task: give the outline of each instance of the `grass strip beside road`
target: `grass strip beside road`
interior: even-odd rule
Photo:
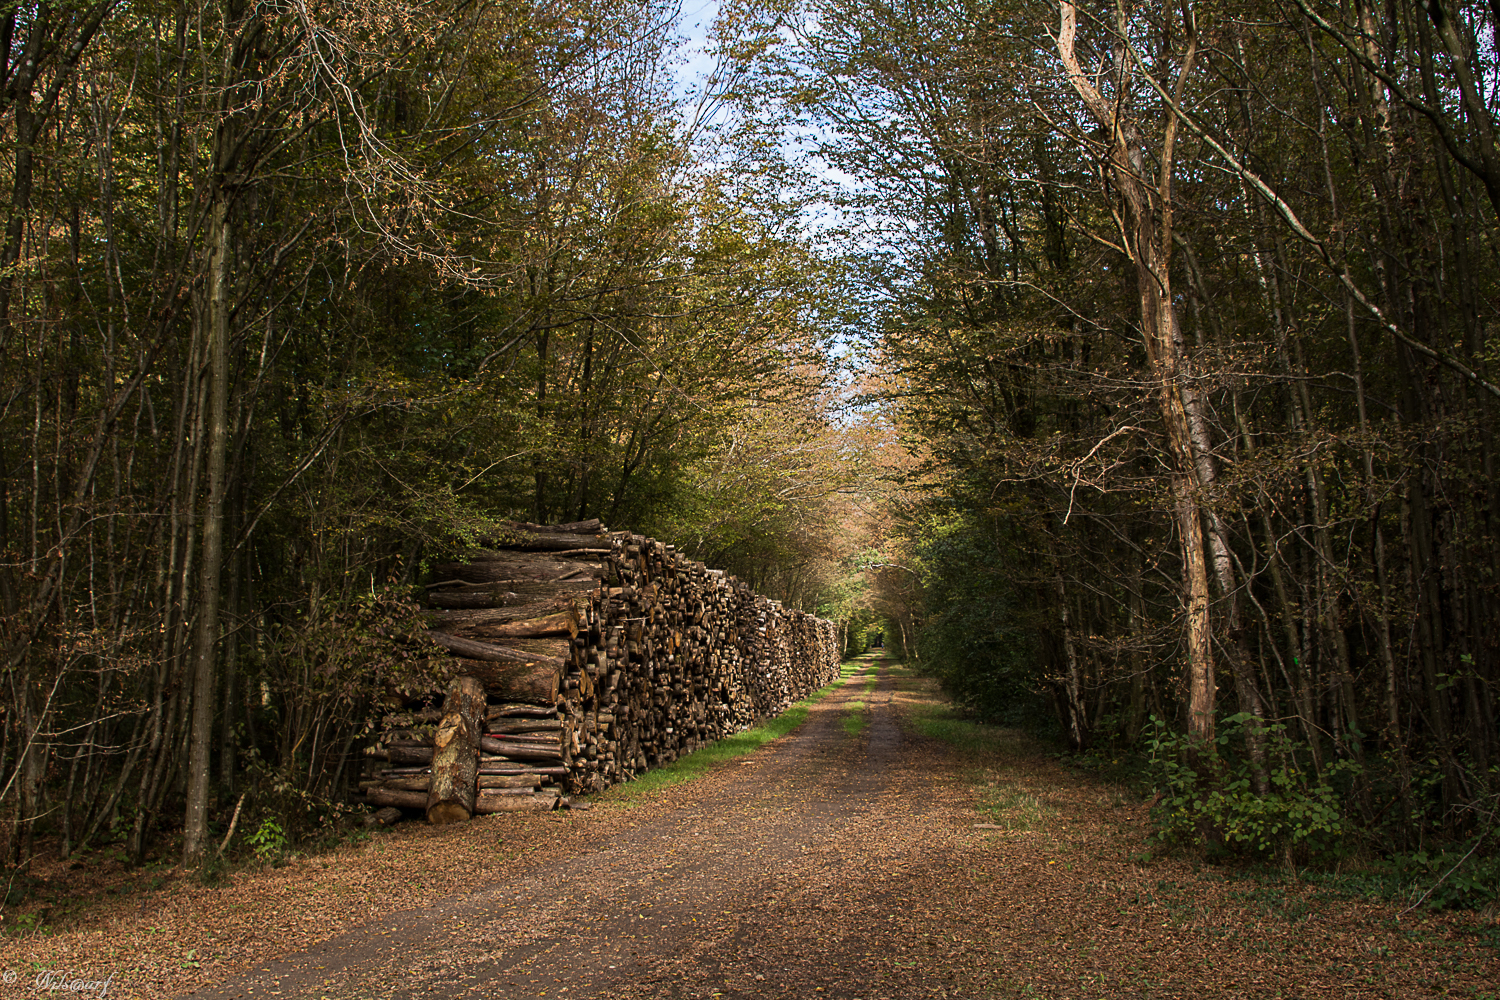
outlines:
[[[692,780],[722,763],[754,752],[766,744],[790,733],[805,721],[811,707],[844,683],[858,665],[857,661],[846,661],[841,667],[840,678],[791,706],[784,712],[760,725],[706,745],[667,765],[649,770],[629,782],[616,785],[591,798],[595,802],[631,805],[643,797],[659,790]]]

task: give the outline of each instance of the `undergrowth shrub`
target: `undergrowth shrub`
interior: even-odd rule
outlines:
[[[1416,896],[1411,905],[1433,910],[1454,909],[1482,909],[1493,906],[1500,897],[1500,857],[1480,857],[1472,849],[1464,850],[1461,844],[1451,849],[1415,852],[1386,859],[1374,867],[1377,874],[1388,874],[1400,893]]]
[[[1339,760],[1320,775],[1313,774],[1308,748],[1289,736],[1283,723],[1262,724],[1269,789],[1264,795],[1255,793],[1251,763],[1244,749],[1244,728],[1254,716],[1240,712],[1221,723],[1213,752],[1203,764],[1216,770],[1206,780],[1188,764],[1188,737],[1171,731],[1154,715],[1148,739],[1148,773],[1157,799],[1152,811],[1156,840],[1167,845],[1199,844],[1205,830],[1213,830],[1219,843],[1232,852],[1265,858],[1282,857],[1322,862],[1333,861],[1347,852],[1350,828],[1343,809],[1341,789],[1333,781],[1352,777],[1357,765]]]

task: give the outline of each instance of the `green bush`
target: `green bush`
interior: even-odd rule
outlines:
[[[257,859],[263,862],[274,860],[284,852],[290,841],[281,824],[275,816],[266,816],[257,829],[245,839],[253,850]]]
[[[1464,848],[1479,846],[1471,841],[1469,845],[1459,845],[1453,849],[1429,852],[1423,851],[1392,857],[1376,867],[1389,873],[1398,884],[1410,886],[1408,893],[1417,893],[1412,905],[1419,905],[1431,910],[1454,909],[1482,909],[1496,902],[1500,895],[1500,858],[1479,856],[1474,850]]]
[[[1481,834],[1466,841],[1408,853],[1400,853],[1355,867],[1333,872],[1307,874],[1308,880],[1338,894],[1378,899],[1396,904],[1405,910],[1422,909],[1435,911],[1451,909],[1492,910],[1500,903],[1500,858],[1478,852],[1487,836]]]
[[[923,569],[924,603],[928,610],[922,622],[917,643],[922,653],[922,670],[936,677],[956,704],[984,720],[1014,726],[1053,722],[1046,700],[1040,693],[1044,686],[1036,644],[1021,611],[1025,602],[1006,559],[1002,529],[982,519],[957,516],[926,521],[914,562]],[[887,633],[888,646],[895,637]]]
[[[1167,844],[1198,844],[1209,830],[1225,848],[1238,853],[1264,857],[1296,854],[1311,860],[1329,860],[1345,853],[1349,831],[1340,793],[1329,780],[1356,769],[1352,763],[1340,762],[1316,776],[1305,762],[1311,758],[1307,748],[1290,737],[1281,723],[1262,725],[1269,788],[1264,795],[1254,792],[1250,761],[1243,751],[1245,728],[1253,716],[1243,713],[1225,719],[1219,728],[1215,745],[1202,764],[1213,771],[1205,779],[1188,764],[1188,739],[1183,735],[1169,731],[1161,720],[1152,716],[1153,730],[1147,738],[1150,780],[1158,798],[1152,812],[1156,839]]]

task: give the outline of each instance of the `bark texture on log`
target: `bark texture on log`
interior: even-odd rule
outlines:
[[[480,775],[477,784],[482,793],[484,789],[536,789],[541,787],[543,776],[538,774],[529,774],[512,776],[490,775]]]
[[[593,577],[580,576],[564,580],[520,580],[477,587],[461,586],[438,589],[428,592],[428,602],[433,608],[452,609],[481,609],[520,606],[565,594],[587,593],[597,585]]]
[[[462,676],[453,680],[444,704],[443,715],[433,739],[432,775],[426,805],[426,814],[429,822],[436,825],[467,821],[474,813],[479,744],[486,712],[486,697],[483,685],[474,677]]]
[[[489,695],[507,699],[525,699],[539,706],[555,705],[562,672],[561,664],[534,660],[501,662],[462,659],[461,664],[466,672],[480,680]]]
[[[526,553],[482,553],[474,556],[471,561],[443,563],[434,567],[434,574],[446,585],[478,584],[487,585],[506,583],[552,582],[582,577],[596,577],[601,567],[598,562],[581,563],[565,555],[543,556]],[[601,553],[583,553],[597,556],[608,552],[607,548]]]
[[[428,793],[424,791],[397,790],[377,787],[368,790],[365,797],[368,804],[377,806],[394,807],[412,809],[425,809]]]
[[[477,803],[476,810],[481,815],[515,811],[548,811],[556,808],[558,801],[557,797],[531,794],[518,796],[503,796],[481,795]]]
[[[540,663],[558,667],[564,666],[564,660],[552,654],[558,650],[554,647],[545,651],[534,651],[511,648],[473,640],[431,630],[429,635],[436,643],[464,658],[492,662]]]
[[[366,753],[373,758],[386,761],[395,766],[423,766],[430,765],[432,758],[432,747],[422,747],[388,744],[369,749]]]
[[[475,634],[485,638],[528,638],[566,636],[576,636],[578,629],[577,615],[569,612],[561,612],[554,615],[527,621],[520,621],[503,624],[478,626],[474,628]]]
[[[424,615],[430,628],[452,634],[467,634],[466,630],[472,628],[525,622],[567,612],[577,623],[587,604],[586,599],[573,595],[564,595],[558,599],[534,602],[523,605],[485,609],[428,611]]]
[[[480,742],[480,748],[485,754],[503,756],[513,761],[552,763],[563,763],[564,757],[561,744],[543,745],[533,743],[513,742],[502,742],[485,736]]]

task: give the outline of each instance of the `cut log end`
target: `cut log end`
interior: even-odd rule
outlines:
[[[448,825],[468,822],[471,817],[470,812],[459,803],[451,802],[440,802],[427,809],[427,821],[433,825]]]

